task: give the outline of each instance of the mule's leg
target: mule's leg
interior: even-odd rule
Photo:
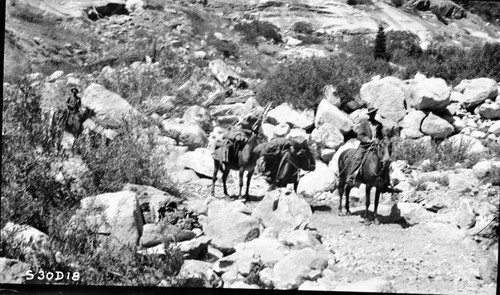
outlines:
[[[344,179],[341,177],[339,181],[338,189],[339,197],[340,197],[338,209],[339,211],[339,215],[342,215],[342,198],[344,193],[345,185],[345,179]]]
[[[293,185],[295,193],[297,193],[298,184],[298,180],[297,180],[293,182]]]
[[[252,175],[253,177],[254,169],[251,170],[247,172],[247,176],[246,191],[245,200],[248,201],[249,197],[249,189],[251,181]]]
[[[245,171],[243,167],[240,167],[239,170],[239,191],[238,198],[241,198],[242,193],[243,181],[244,173]]]
[[[215,160],[214,161],[214,170],[212,180],[212,188],[211,193],[214,198],[215,196],[215,184],[217,179],[217,175],[218,171],[220,168],[221,163],[219,161]]]
[[[230,168],[226,166],[225,168],[224,166],[222,178],[223,184],[224,194],[227,198],[229,195],[227,191],[227,188],[226,181],[230,171]]]
[[[370,204],[370,196],[371,186],[367,184],[365,188],[365,201],[366,206],[365,211],[365,219],[368,220],[369,220],[369,209],[368,211]]]
[[[375,200],[374,205],[374,223],[378,225],[379,223],[380,225],[380,220],[378,218],[377,212],[379,201],[380,196],[381,192],[381,188],[377,187],[376,188]]]
[[[345,189],[345,199],[346,197],[345,204],[346,214],[348,215],[352,215],[351,214],[349,207],[349,200],[350,192],[352,188],[352,186],[351,185],[347,185]]]

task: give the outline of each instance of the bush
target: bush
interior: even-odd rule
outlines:
[[[47,219],[54,213],[54,209],[58,209],[71,207],[78,203],[80,197],[75,195],[59,182],[55,181],[51,166],[52,162],[57,160],[57,151],[55,150],[58,140],[56,131],[51,129],[50,118],[41,111],[40,104],[41,97],[37,93],[37,89],[32,89],[27,85],[27,81],[18,81],[15,85],[4,87],[3,93],[2,144],[2,165],[1,228],[9,221],[33,226],[46,233],[48,229]]]
[[[370,0],[347,0],[347,4],[352,6],[359,5],[373,5],[373,2]]]
[[[313,29],[311,24],[307,22],[299,21],[295,23],[294,23],[292,27],[292,30],[298,33],[300,33],[309,34],[313,32]]]
[[[461,168],[470,168],[476,164],[480,159],[480,155],[471,155],[467,152],[470,147],[464,143],[459,145],[455,145],[448,141],[433,141],[429,144],[421,140],[405,139],[398,139],[395,143],[392,156],[396,160],[402,160],[407,161],[409,165],[421,165],[424,161],[428,160],[427,166],[423,168],[428,171],[454,169],[457,163],[462,163]]]
[[[315,44],[322,44],[324,41],[324,39],[320,37],[309,35],[298,35],[297,38],[302,41],[303,46],[304,45]]]
[[[331,84],[337,87],[338,93],[341,99],[341,108],[344,109],[349,102],[355,99],[358,95],[361,85],[369,81],[374,74],[383,73],[391,74],[393,71],[385,61],[376,61],[368,56],[355,56],[353,57],[342,56],[338,57],[298,59],[279,65],[275,72],[270,75],[270,76],[258,91],[257,98],[260,103],[265,104],[272,101],[276,105],[285,102],[289,103],[299,109],[314,108],[319,102],[320,95],[322,88],[326,85]]]
[[[213,38],[208,41],[208,44],[213,46],[225,57],[223,58],[228,58],[231,56],[233,56],[237,58],[239,57],[239,50],[237,44],[231,41],[225,40],[221,40],[214,38]]]
[[[279,28],[268,22],[263,22],[255,20],[249,23],[239,23],[234,26],[234,30],[240,32],[244,37],[244,41],[249,44],[256,46],[258,43],[257,38],[260,36],[264,37],[267,40],[272,40],[276,43],[282,43],[283,41],[281,36],[279,33]]]

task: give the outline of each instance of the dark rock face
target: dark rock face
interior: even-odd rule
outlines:
[[[87,13],[87,15],[91,20],[95,21],[99,19],[107,16],[116,15],[128,15],[129,13],[127,9],[125,8],[125,4],[111,3],[109,3],[104,6],[94,7],[92,7],[92,6],[86,9]]]

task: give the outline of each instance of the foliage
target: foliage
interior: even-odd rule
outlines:
[[[3,227],[7,221],[32,225],[43,231],[47,231],[48,225],[46,218],[53,214],[53,209],[71,207],[79,201],[79,197],[70,192],[64,185],[54,180],[51,164],[56,158],[55,148],[58,139],[54,136],[56,131],[50,129],[50,118],[43,113],[40,107],[40,97],[35,89],[31,89],[25,81],[19,81],[16,85],[4,87],[3,94],[2,143],[2,169],[1,226]]]
[[[267,40],[273,40],[275,44],[283,42],[281,35],[279,33],[279,28],[272,24],[268,22],[263,22],[256,20],[253,21],[248,23],[239,23],[234,26],[234,30],[240,32],[244,37],[244,42],[256,46],[258,43],[257,38],[260,36],[264,37]]]
[[[400,7],[404,4],[404,0],[391,0],[391,3],[396,7]]]
[[[213,46],[225,57],[223,58],[228,58],[232,56],[238,58],[239,56],[239,50],[237,44],[229,40],[221,40],[214,38],[212,38],[208,40],[208,44]]]
[[[296,37],[300,40],[301,40],[303,45],[316,44],[322,44],[324,41],[324,39],[320,37],[305,34],[301,34]]]
[[[347,0],[347,4],[352,6],[359,5],[373,5],[373,2],[370,0]]]
[[[292,27],[292,31],[299,33],[309,34],[313,32],[313,30],[312,26],[309,22],[297,21],[299,22],[295,22]]]
[[[375,42],[373,54],[375,59],[383,59],[388,60],[388,58],[386,50],[386,38],[385,33],[383,27],[380,27],[375,39]]]
[[[362,84],[368,82],[372,76],[380,73],[385,74],[390,74],[394,72],[385,61],[376,61],[368,56],[359,55],[351,57],[345,56],[321,58],[311,58],[295,60],[281,64],[278,67],[269,77],[259,90],[257,98],[261,104],[265,104],[271,102],[278,104],[285,102],[289,103],[299,109],[313,108],[318,104],[321,91],[324,86],[331,84],[335,86],[341,99],[341,108],[345,107],[347,103],[355,99]]]
[[[405,139],[398,139],[395,143],[392,156],[393,156],[395,160],[402,160],[407,161],[409,165],[419,165],[426,164],[424,169],[428,171],[439,170],[444,170],[456,168],[456,163],[461,163],[461,168],[470,168],[480,160],[480,155],[472,155],[468,153],[469,147],[467,143],[454,144],[451,142],[446,140],[441,142],[436,141],[432,141],[429,143],[421,140]]]
[[[422,50],[419,45],[420,40],[417,35],[407,31],[389,31],[386,33],[387,45],[387,52],[390,56],[393,62],[398,63],[404,61],[405,59],[412,58],[418,59],[422,54]]]

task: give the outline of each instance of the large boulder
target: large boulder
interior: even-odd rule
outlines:
[[[494,122],[488,129],[488,132],[497,136],[500,136],[500,121],[498,121]]]
[[[445,110],[450,101],[451,88],[447,85],[445,80],[440,78],[427,78],[429,79],[424,79],[411,84],[406,93],[405,99],[408,107],[414,108],[418,110],[437,111]]]
[[[307,197],[314,197],[316,193],[322,192],[329,188],[336,180],[336,176],[334,170],[329,167],[325,164],[317,160],[315,170],[306,174],[300,178],[299,183],[297,189],[297,194]]]
[[[229,66],[223,61],[221,59],[212,60],[209,64],[209,68],[212,74],[223,86],[227,87],[232,85],[239,87],[247,84],[243,81],[242,77],[238,74]]]
[[[194,150],[201,147],[206,147],[208,143],[208,139],[206,134],[204,130],[197,124],[182,124],[167,120],[162,121],[162,126],[167,136],[173,138],[178,142],[188,147],[189,150]]]
[[[404,82],[397,78],[389,76],[363,84],[360,90],[360,96],[363,101],[365,101],[368,106],[377,108],[379,114],[396,122],[400,121],[405,115],[406,109],[405,111],[404,103],[405,93],[408,87]]]
[[[204,236],[197,238],[191,240],[179,242],[176,246],[183,254],[186,259],[195,259],[199,257],[201,253],[202,253],[207,250],[208,246],[209,245],[211,240],[207,237]]]
[[[104,127],[111,128],[117,128],[122,126],[124,117],[131,115],[137,115],[140,113],[119,95],[110,91],[98,84],[93,83],[85,89],[82,99],[82,105],[94,110],[96,114],[95,118],[98,124]]]
[[[259,256],[260,260],[264,266],[268,267],[272,267],[283,258],[287,255],[290,249],[284,245],[279,241],[275,238],[267,237],[261,237],[245,243],[241,243],[235,246],[236,252],[248,251],[252,251]]]
[[[315,120],[315,126],[320,126],[325,123],[331,123],[339,129],[342,134],[345,134],[352,130],[353,130],[354,124],[353,120],[348,115],[338,108],[323,98],[318,106],[316,115]]]
[[[311,271],[316,270],[320,272],[327,267],[328,263],[324,256],[319,254],[311,248],[307,248],[293,251],[275,265],[274,268],[266,273],[261,273],[261,277],[265,275],[264,281],[270,281],[276,289],[296,289],[308,278]]]
[[[473,166],[473,172],[476,178],[481,179],[485,178],[486,177],[492,173],[494,169],[500,169],[500,161],[485,160],[480,162],[479,162]]]
[[[308,110],[300,112],[296,110],[286,103],[284,103],[269,111],[267,115],[267,121],[275,124],[284,123],[288,124],[292,127],[301,128],[308,128],[314,124],[314,110]]]
[[[19,284],[26,283],[26,279],[27,273],[32,268],[29,264],[22,262],[18,260],[6,258],[4,257],[0,257],[0,284]]]
[[[454,128],[452,124],[438,116],[433,113],[429,113],[427,117],[422,120],[421,129],[424,134],[429,135],[434,138],[445,138],[449,136],[454,133]]]
[[[429,221],[433,216],[433,214],[425,209],[422,205],[415,203],[409,203],[399,202],[395,204],[391,210],[391,219],[396,222],[402,220],[404,220],[407,224],[412,225]]]
[[[454,149],[459,150],[464,149],[466,154],[471,155],[484,153],[487,149],[481,142],[480,140],[464,134],[456,134],[447,139],[447,141],[451,142],[452,145]]]
[[[478,108],[478,113],[483,117],[487,119],[500,119],[500,102],[492,102],[490,103],[485,103],[481,104]]]
[[[193,231],[183,230],[176,226],[169,224],[165,222],[160,222],[156,224],[145,224],[143,227],[143,231],[142,235],[140,239],[140,245],[147,248],[152,247],[168,242],[168,243],[188,241],[194,238],[196,235]]]
[[[293,249],[313,248],[321,244],[318,234],[319,233],[308,230],[297,230],[289,232],[281,232],[278,237],[279,241]]]
[[[49,240],[48,235],[28,225],[20,225],[8,222],[1,231],[1,239],[11,244],[17,244],[18,246],[23,248],[23,253],[26,254],[30,253],[34,250],[39,249],[44,246],[48,244]]]
[[[296,229],[309,223],[312,217],[312,211],[310,206],[307,202],[292,191],[282,188],[277,189],[266,193],[264,198],[255,208],[252,212],[252,217],[259,219],[265,227],[274,227],[279,228],[283,231]]]
[[[325,99],[333,105],[339,108],[341,107],[341,98],[338,96],[336,87],[330,84],[323,87],[320,96],[321,99]]]
[[[331,123],[326,123],[314,129],[311,135],[312,140],[320,149],[327,148],[332,149],[336,149],[344,143],[344,137],[340,131],[336,126]]]
[[[449,186],[450,189],[459,192],[477,187],[479,184],[479,180],[476,178],[472,169],[457,169],[451,173],[448,174]]]
[[[117,250],[124,246],[136,246],[143,231],[143,220],[138,201],[134,192],[130,191],[121,191],[113,193],[107,193],[82,199],[81,204],[75,215],[71,220],[69,230],[72,231],[83,226],[101,236],[103,240],[109,242],[109,245]]]
[[[401,132],[401,136],[404,138],[419,138],[424,136],[424,134],[420,131],[420,127],[422,122],[425,117],[425,113],[419,110],[412,110],[404,117],[402,122],[401,125],[402,129]]]
[[[198,124],[205,132],[209,132],[213,129],[211,119],[210,112],[205,108],[201,107],[197,105],[192,105],[194,106],[189,107],[184,113],[182,118],[184,123],[187,124],[193,124],[191,123]]]
[[[461,199],[459,203],[458,207],[455,212],[454,219],[454,221],[457,225],[458,226],[463,229],[467,229],[471,228],[475,225],[476,221],[476,214],[474,210],[472,200],[468,199]]]
[[[488,78],[476,78],[478,79],[466,80],[462,80],[458,85],[454,87],[454,90],[462,93],[463,95],[461,100],[464,107],[469,108],[476,106],[482,103],[487,99],[495,99],[498,93],[497,84],[495,80]]]
[[[168,193],[150,186],[144,185],[139,185],[127,183],[123,188],[122,191],[130,191],[134,192],[137,199],[141,208],[147,208],[150,215],[151,222],[156,223],[161,219],[162,213],[170,209],[176,208],[178,203],[180,203],[179,198],[172,195]]]
[[[205,283],[205,287],[219,287],[221,284],[221,279],[217,275],[212,268],[212,263],[196,260],[185,260],[183,265],[179,273],[179,277],[186,278],[186,279],[190,278],[203,279]]]
[[[207,177],[212,177],[214,170],[214,162],[212,156],[212,151],[206,148],[197,148],[196,150],[187,152],[179,157],[177,161],[177,164],[193,170],[197,173],[203,175]]]
[[[212,246],[220,250],[225,253],[230,253],[234,251],[234,248],[238,243],[250,241],[260,236],[259,221],[255,216],[249,216],[250,209],[240,201],[236,201],[228,203],[224,201],[213,201],[208,205],[208,209],[206,223],[204,229],[206,236],[212,239]]]

